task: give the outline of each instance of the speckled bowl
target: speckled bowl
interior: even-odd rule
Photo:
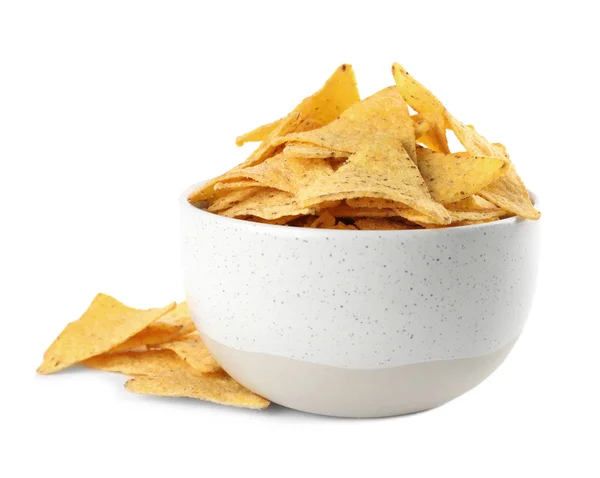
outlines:
[[[479,225],[427,230],[377,231],[323,230],[267,225],[222,217],[190,205],[186,199],[197,184],[181,196],[181,230],[185,291],[192,316],[205,342],[225,370],[246,387],[276,403],[299,410],[326,415],[354,417],[375,417],[405,414],[433,408],[455,398],[479,384],[501,364],[519,336],[531,306],[537,270],[539,223],[515,218]]]

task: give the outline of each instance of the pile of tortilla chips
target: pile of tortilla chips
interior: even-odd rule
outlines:
[[[82,364],[92,368],[125,374],[134,377],[126,382],[125,388],[133,392],[152,395],[194,398],[221,404],[258,409],[267,407],[270,402],[251,392],[238,383],[222,369],[204,345],[191,319],[186,303],[171,304],[163,308],[143,310],[128,307],[108,295],[98,294],[87,310],[77,321],[69,323],[45,353],[43,362],[38,369],[40,374],[50,374],[76,364]]]
[[[236,143],[260,142],[259,146],[242,164],[205,184],[188,197],[190,202],[219,215],[270,224],[332,229],[391,230],[456,226],[489,222],[512,216],[535,220],[541,216],[535,208],[503,145],[489,142],[472,127],[457,121],[437,98],[396,63],[391,67],[396,85],[388,87],[361,101],[351,65],[341,65],[318,92],[303,100],[288,116],[257,128],[237,138]],[[447,130],[451,130],[466,150],[452,153],[448,148]]]

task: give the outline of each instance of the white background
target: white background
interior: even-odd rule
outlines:
[[[591,2],[376,2],[308,2],[262,2],[48,1],[20,1],[0,2],[0,262],[1,340],[0,431],[3,441],[1,476],[25,476],[29,472],[55,476],[219,476],[548,476],[599,476],[598,452],[598,343],[600,334],[598,228],[599,159],[598,26]],[[67,322],[77,318],[98,290],[109,293],[136,307],[160,306],[182,296],[179,269],[177,197],[188,184],[221,173],[242,160],[251,149],[234,147],[235,135],[281,116],[318,87],[341,62],[353,63],[363,96],[392,83],[391,62],[398,61],[439,96],[459,119],[474,124],[491,140],[504,142],[527,185],[541,196],[544,226],[543,258],[536,301],[523,336],[503,366],[479,388],[437,410],[402,418],[359,420],[321,418],[276,407],[264,412],[231,409],[195,401],[142,397],[125,392],[121,376],[76,369],[48,377],[34,375],[43,352]]]

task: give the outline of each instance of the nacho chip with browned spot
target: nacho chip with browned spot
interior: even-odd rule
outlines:
[[[458,201],[477,192],[507,172],[510,167],[509,163],[502,159],[490,157],[475,157],[464,153],[448,154],[435,152],[429,149],[420,147],[417,151],[417,164],[432,197],[436,201],[444,204]]]
[[[386,199],[402,203],[430,216],[435,223],[446,224],[450,223],[450,217],[443,206],[433,201],[418,168],[408,155],[398,140],[396,144],[388,140],[384,141],[379,138],[381,142],[371,142],[363,144],[357,153],[353,155],[335,172],[300,190],[297,196],[300,203],[307,206],[326,201],[367,197]]]
[[[436,150],[447,154],[450,153],[445,132],[446,128],[446,121],[444,116],[445,108],[441,102],[426,88],[418,82],[398,63],[394,63],[392,67],[392,71],[397,87],[408,104],[428,121],[431,126],[427,134],[428,142]]]
[[[193,333],[174,341],[158,345],[157,348],[165,350],[170,350],[174,352],[191,367],[200,372],[207,373],[221,370],[221,368],[204,344],[198,333]]]
[[[383,218],[358,218],[353,222],[357,228],[361,230],[405,230],[412,229],[414,228],[403,223],[398,222]]]
[[[128,381],[125,386],[126,389],[135,393],[159,396],[180,397],[194,398],[219,404],[256,409],[262,409],[269,406],[269,401],[251,392],[228,375],[218,373],[214,374],[204,374],[200,376],[189,374],[173,375],[166,375],[154,377],[137,377]]]
[[[175,353],[169,350],[146,350],[144,351],[134,351],[106,354],[102,354],[83,361],[82,364],[88,367],[105,371],[116,372],[134,376],[147,376],[189,374],[198,373]]]
[[[310,224],[310,228],[318,228],[325,229],[332,228],[336,223],[336,218],[329,213],[327,209],[321,213],[317,219]]]
[[[407,105],[396,87],[388,87],[361,101],[351,106],[338,118],[324,127],[309,131],[282,136],[275,140],[275,144],[293,142],[308,143],[341,152],[355,153],[362,146],[373,141],[377,142],[379,137],[388,137],[400,143],[408,153],[410,159],[416,159],[414,124],[409,114]]]
[[[136,309],[126,306],[110,296],[103,294],[98,294],[83,315],[76,321],[69,323],[45,353],[43,362],[38,369],[38,373],[47,374],[58,371],[89,358],[109,351],[141,331],[176,307],[175,302],[165,307],[143,310]]]

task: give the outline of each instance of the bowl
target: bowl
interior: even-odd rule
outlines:
[[[510,218],[484,224],[449,228],[389,231],[326,230],[268,225],[224,217],[204,211],[187,202],[187,196],[202,183],[190,187],[180,198],[183,277],[187,301],[193,319],[208,349],[230,375],[250,390],[276,403],[305,412],[341,417],[377,417],[407,414],[440,406],[478,385],[504,361],[521,333],[532,303],[537,275],[539,222]]]

